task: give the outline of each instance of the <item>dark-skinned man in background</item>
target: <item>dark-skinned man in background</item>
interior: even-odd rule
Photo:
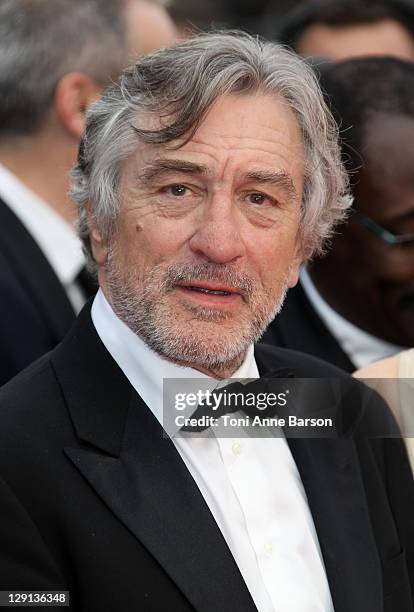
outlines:
[[[350,60],[321,69],[321,83],[341,130],[342,156],[350,177],[354,202],[348,221],[339,227],[325,256],[314,260],[301,274],[301,281],[289,294],[281,314],[269,327],[263,341],[304,351],[325,359],[349,371],[386,357],[414,344],[414,154],[412,144],[414,137],[414,64],[386,57]]]

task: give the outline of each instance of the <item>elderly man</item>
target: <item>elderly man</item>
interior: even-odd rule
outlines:
[[[327,67],[321,73],[321,82],[341,128],[343,158],[350,176],[354,201],[349,220],[338,229],[326,256],[314,260],[310,266],[302,271],[300,282],[289,294],[282,313],[271,324],[264,337],[263,342],[310,353],[351,372],[414,345],[414,188],[413,184],[414,158],[412,142],[414,137],[414,64],[391,58],[360,58]]]
[[[72,226],[77,210],[68,197],[68,173],[75,161],[85,122],[85,110],[137,55],[173,43],[174,27],[164,8],[156,1],[134,0],[2,0],[0,8],[0,87],[3,93],[0,102],[0,385],[57,344],[69,329],[88,296],[96,291],[96,286],[86,274],[80,243]]]
[[[364,387],[346,376],[349,400],[338,439],[239,438],[166,436],[162,426],[162,379],[254,378],[289,369],[294,376],[342,376],[340,370],[298,353],[253,344],[280,306],[286,289],[296,283],[300,262],[318,248],[349,204],[333,121],[325,107],[314,76],[302,60],[279,47],[241,34],[208,34],[146,57],[129,69],[90,111],[74,177],[73,195],[80,208],[80,232],[101,287],[93,303],[85,307],[73,329],[61,345],[1,390],[0,463],[2,520],[0,526],[0,587],[4,590],[69,591],[72,610],[114,612],[136,610],[260,612],[269,611],[409,612],[412,608],[409,572],[413,562],[413,494],[410,470],[401,440],[381,438],[382,425],[395,432],[384,405],[377,403],[377,413],[363,410]]]

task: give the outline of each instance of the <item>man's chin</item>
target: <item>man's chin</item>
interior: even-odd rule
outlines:
[[[147,344],[164,358],[175,363],[204,371],[218,371],[231,369],[236,362],[233,372],[242,361],[248,347],[251,343],[250,337],[236,332],[233,325],[230,329],[225,329],[211,322],[199,321],[193,321],[191,327],[170,329],[165,331],[165,336],[160,328],[157,337],[145,338]]]
[[[231,311],[204,307],[189,308],[187,304],[174,304],[174,308],[165,308],[165,302],[162,311],[153,312],[153,323],[157,322],[156,326],[157,334],[150,339],[158,342],[157,351],[168,359],[195,367],[214,368],[237,362],[244,356],[249,346],[257,340],[263,333],[268,321],[264,313],[259,317],[257,312],[252,312],[244,302],[242,308]]]

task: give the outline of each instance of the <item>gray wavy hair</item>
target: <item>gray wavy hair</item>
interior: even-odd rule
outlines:
[[[90,242],[90,221],[95,225],[105,239],[109,240],[115,227],[119,206],[120,165],[135,151],[140,142],[157,144],[168,143],[183,137],[190,139],[214,102],[225,94],[270,93],[285,100],[296,116],[303,136],[305,151],[305,169],[300,234],[304,259],[322,253],[336,223],[343,219],[351,201],[348,191],[348,179],[341,162],[337,126],[325,104],[315,75],[310,67],[296,55],[279,45],[258,39],[241,32],[218,32],[200,35],[142,58],[134,65],[125,70],[118,83],[108,88],[100,100],[88,110],[86,130],[79,151],[78,162],[72,172],[73,180],[71,194],[79,209],[78,230],[92,270],[94,266]],[[159,117],[161,125],[154,129],[143,129],[138,119],[146,116]]]

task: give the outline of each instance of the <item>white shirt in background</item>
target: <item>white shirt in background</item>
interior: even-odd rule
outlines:
[[[76,282],[76,278],[85,263],[80,241],[75,232],[73,227],[32,191],[27,187],[7,168],[0,164],[0,196],[29,232],[44,254],[53,269],[66,292],[69,299],[76,313],[81,309],[85,301],[82,291]]]
[[[338,342],[343,350],[358,369],[379,360],[395,354],[405,349],[376,337],[358,327],[344,318],[333,309],[322,297],[314,285],[306,268],[302,268],[300,274],[300,281],[304,291],[311,304],[330,332]]]

